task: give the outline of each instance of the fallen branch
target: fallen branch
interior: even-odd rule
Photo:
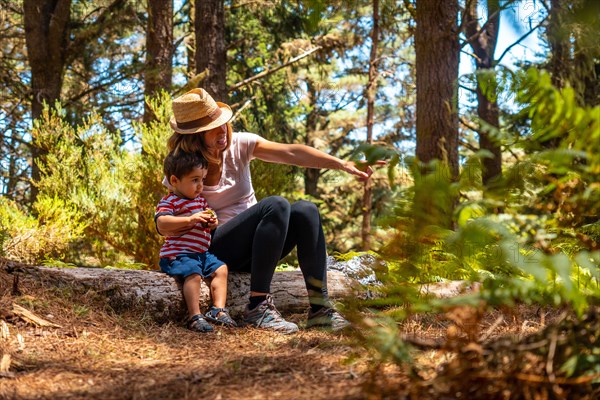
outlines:
[[[23,321],[42,327],[55,327],[60,328],[61,326],[48,321],[36,315],[23,307],[13,303],[13,315],[19,316]]]

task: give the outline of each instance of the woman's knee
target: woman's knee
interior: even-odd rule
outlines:
[[[301,200],[294,203],[291,207],[291,211],[292,217],[297,217],[302,218],[306,220],[315,220],[320,221],[320,215],[317,206],[313,203],[305,200]]]
[[[287,199],[280,196],[271,196],[262,200],[261,202],[264,208],[270,213],[288,218],[290,213],[291,208],[290,204]]]

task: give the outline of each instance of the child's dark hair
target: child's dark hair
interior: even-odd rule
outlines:
[[[163,171],[168,180],[173,175],[179,179],[190,173],[193,169],[198,167],[203,168],[208,168],[208,162],[200,153],[185,152],[178,149],[175,149],[168,154],[164,161]]]

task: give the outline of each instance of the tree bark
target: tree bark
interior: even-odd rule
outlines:
[[[19,267],[20,273],[24,273],[52,286],[65,286],[75,290],[95,293],[106,301],[111,308],[117,312],[134,309],[139,306],[154,319],[161,322],[183,318],[186,308],[180,288],[174,279],[163,273],[156,271],[126,270],[91,268],[54,268],[36,267]],[[279,310],[286,312],[304,312],[309,306],[304,280],[300,271],[275,272],[271,287],[271,293]],[[227,305],[232,316],[236,318],[240,317],[248,300],[250,289],[250,273],[229,273]],[[329,271],[327,280],[330,297],[334,299],[350,294],[352,279],[338,271]],[[200,291],[200,309],[207,309],[210,304],[210,296],[207,284],[203,282]]]
[[[9,167],[8,168],[8,174],[7,179],[5,183],[6,187],[6,191],[5,193],[9,199],[15,199],[16,190],[18,181],[17,165],[18,159],[18,153],[16,149],[20,146],[16,139],[17,135],[16,129],[11,129],[10,141],[10,145],[6,147],[8,147],[9,151],[7,155]]]
[[[376,92],[376,81],[378,73],[377,68],[377,52],[379,37],[379,0],[373,0],[373,13],[372,20],[371,43],[368,74],[368,83],[366,88],[367,106],[367,119],[366,124],[367,128],[366,143],[371,145],[373,141],[374,112]],[[372,182],[370,179],[365,181],[364,186],[362,204],[362,223],[361,227],[362,247],[363,252],[371,249],[371,224],[372,202]]]
[[[173,4],[172,0],[148,0],[148,18],[146,32],[146,48],[147,52],[144,78],[145,90],[145,97],[154,96],[159,90],[163,89],[168,90],[172,83],[172,72],[173,38]],[[146,124],[156,118],[149,106],[145,103],[143,120]]]
[[[186,70],[188,77],[194,77],[196,74],[196,63],[195,56],[196,52],[195,21],[195,1],[188,1],[185,11],[188,18],[188,24],[190,31],[184,40],[184,43],[186,48],[187,66],[187,70]]]
[[[157,321],[162,322],[181,319],[187,314],[180,287],[174,279],[163,273],[154,271],[90,268],[57,268],[26,265],[6,260],[0,260],[0,267],[15,277],[13,281],[13,290],[18,291],[19,277],[30,277],[41,282],[44,286],[61,287],[67,288],[75,293],[95,295],[98,300],[103,301],[117,313],[139,309]],[[376,273],[388,270],[386,262],[367,253],[363,253],[345,261],[339,261],[327,256],[327,278],[329,298],[342,301],[345,296],[368,298],[379,295],[371,290],[381,285]],[[307,293],[303,277],[300,271],[275,272],[271,286],[271,293],[279,310],[283,312],[304,312],[309,307]],[[239,319],[248,301],[250,273],[230,272],[228,279],[227,305],[232,316]],[[425,296],[445,298],[457,296],[465,293],[479,290],[481,283],[466,281],[450,281],[419,285],[419,292]],[[200,309],[206,309],[210,304],[209,287],[203,282],[200,289]]]
[[[38,119],[42,114],[44,103],[52,107],[60,97],[63,81],[64,69],[69,37],[69,28],[71,0],[23,0],[25,35],[28,61],[31,69],[31,81],[32,97],[31,102],[32,120]],[[33,144],[31,150],[32,156],[31,177],[34,182],[39,181],[41,174],[38,162],[44,155],[43,150]],[[37,197],[38,191],[34,184],[31,189],[30,201],[34,202]]]
[[[201,84],[202,87],[218,101],[227,102],[226,65],[225,26],[224,5],[223,0],[195,0],[195,19],[194,23],[196,34],[196,69],[198,75],[207,69],[208,74]]]
[[[577,35],[573,44],[574,63],[571,68],[580,80],[577,85],[580,93],[580,105],[587,107],[594,107],[600,105],[600,48],[597,36],[597,30],[600,25],[600,3],[596,0],[583,0],[579,5],[575,19],[582,26],[581,31]]]
[[[306,134],[304,144],[313,147],[315,143],[314,141],[315,133],[318,128],[318,106],[317,101],[318,95],[314,81],[310,78],[306,78],[308,104],[310,108],[306,118]],[[321,174],[321,170],[316,168],[304,168],[304,182],[305,194],[316,198],[319,197],[318,188],[318,184]]]
[[[487,21],[485,29],[480,34],[475,36],[481,29],[478,23],[477,9],[478,1],[471,1],[469,9],[465,12],[467,37],[476,37],[470,44],[476,56],[476,71],[494,71],[494,55],[498,37],[500,20],[499,3],[495,1],[487,1]],[[501,148],[480,123],[479,138],[480,149],[486,150],[493,154],[491,158],[484,158],[482,164],[483,168],[482,175],[482,182],[485,187],[494,179],[502,175],[502,159]],[[484,75],[479,76],[476,89],[478,102],[477,110],[479,118],[489,126],[499,129],[499,110],[495,90],[492,94],[490,89],[496,87],[495,82],[488,82],[486,89],[487,97],[480,81]],[[492,74],[485,75],[491,79]]]
[[[305,194],[317,198],[319,197],[318,184],[321,174],[321,170],[314,168],[304,168],[304,188]]]
[[[427,163],[434,159],[447,161],[452,177],[456,178],[458,174],[458,133],[457,88],[459,53],[458,29],[457,24],[458,0],[450,0],[442,2],[426,0],[416,0],[416,22],[415,39],[416,61],[417,133],[416,156],[422,162]]]
[[[550,4],[548,29],[547,32],[548,42],[550,46],[550,70],[553,86],[560,89],[565,87],[568,80],[569,68],[570,60],[568,39],[569,41],[570,34],[567,27],[563,25],[564,19],[564,14],[566,11],[564,6],[565,0],[551,0]]]

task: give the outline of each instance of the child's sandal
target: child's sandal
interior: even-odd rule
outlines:
[[[222,325],[228,327],[237,327],[237,323],[231,318],[226,308],[219,308],[212,306],[205,314],[206,319],[214,323]]]
[[[200,313],[190,318],[187,324],[188,329],[198,332],[205,333],[212,332],[213,328]]]

